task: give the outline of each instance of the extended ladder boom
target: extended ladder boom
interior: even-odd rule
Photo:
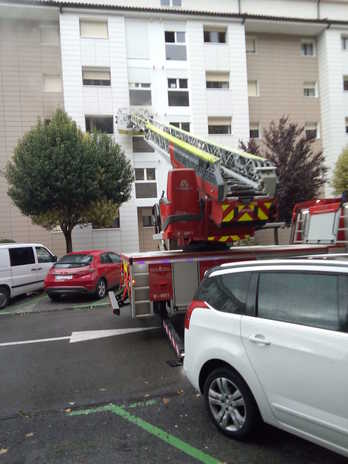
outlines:
[[[194,168],[198,176],[210,187],[205,190],[208,196],[220,202],[227,198],[252,197],[274,197],[277,179],[274,165],[266,159],[235,149],[225,148],[197,137],[174,126],[163,124],[155,120],[150,112],[131,112],[127,110],[119,110],[117,121],[120,133],[129,133],[130,131],[143,132],[149,144],[166,156],[170,156],[172,164],[176,167]]]

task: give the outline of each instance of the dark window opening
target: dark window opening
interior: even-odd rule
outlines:
[[[113,116],[87,116],[85,117],[86,125],[86,131],[89,132],[93,132],[94,130],[105,133],[109,134],[113,134],[114,130],[113,123]]]

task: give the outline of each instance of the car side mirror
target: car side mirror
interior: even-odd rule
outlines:
[[[57,262],[57,258],[58,259],[56,255],[53,255],[52,257],[52,261],[55,262]]]

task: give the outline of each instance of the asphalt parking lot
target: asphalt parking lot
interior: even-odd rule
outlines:
[[[0,318],[0,462],[12,464],[50,463],[158,463],[169,462],[173,463],[288,464],[302,463],[343,464],[346,460],[335,454],[271,427],[263,427],[252,441],[243,443],[230,440],[218,432],[208,418],[202,397],[194,391],[184,376],[181,367],[172,367],[167,363],[175,357],[155,320],[132,321],[129,314],[130,308],[125,306],[119,318],[113,316],[107,300],[97,302],[84,298],[51,303],[43,293],[24,299],[16,300]]]
[[[62,310],[90,310],[109,307],[109,301],[107,297],[102,300],[98,300],[90,296],[82,295],[72,295],[60,298],[60,301],[56,302],[51,301],[46,293],[42,291],[27,295],[22,295],[12,299],[9,305],[5,309],[0,311],[0,317],[6,315],[18,315],[31,313],[56,312]]]

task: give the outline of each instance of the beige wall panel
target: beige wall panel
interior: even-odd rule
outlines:
[[[250,122],[259,122],[261,128],[267,128],[272,120],[277,121],[283,115],[290,115],[291,120],[303,124],[311,121],[320,123],[320,107],[319,98],[307,97],[303,95],[303,82],[318,82],[318,63],[317,56],[311,57],[301,56],[301,36],[294,36],[263,34],[250,34],[250,37],[256,38],[256,53],[251,53],[247,55],[248,80],[258,80],[259,97],[249,97]],[[315,146],[321,146],[319,141]]]
[[[38,117],[49,117],[57,107],[63,104],[62,93],[48,94],[43,93],[43,75],[50,70],[54,74],[61,74],[61,63],[59,46],[41,46],[40,41],[40,23],[36,22],[23,20],[17,21],[8,19],[0,20],[0,168],[3,169],[6,163],[11,157],[18,140],[35,125]],[[0,238],[5,238],[28,242],[41,242],[60,255],[65,252],[65,244],[63,235],[52,233],[38,226],[33,225],[30,219],[23,216],[12,203],[7,195],[7,186],[4,178],[0,176]]]

